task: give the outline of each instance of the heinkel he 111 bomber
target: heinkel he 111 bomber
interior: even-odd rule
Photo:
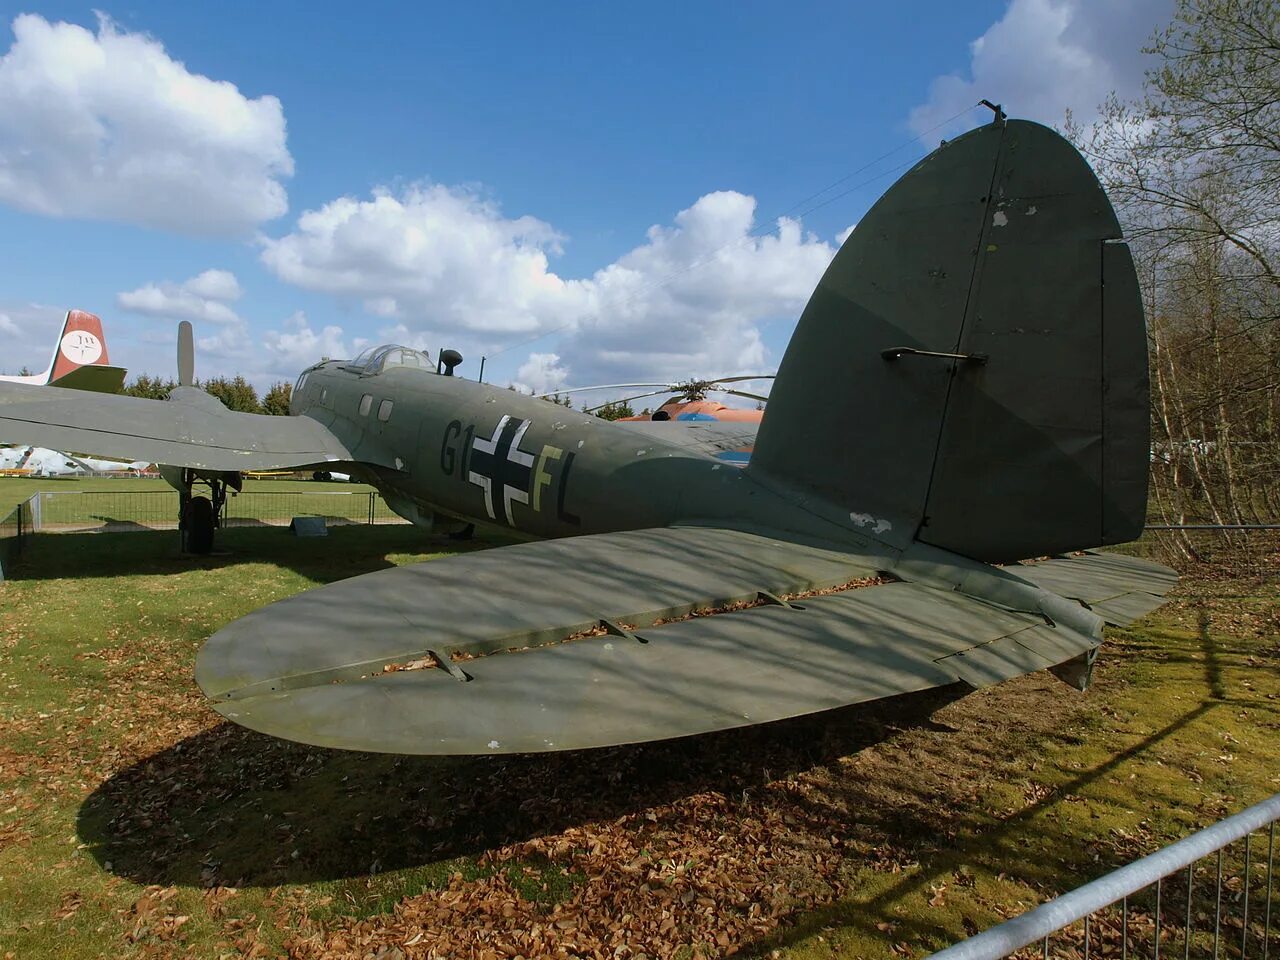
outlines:
[[[1109,199],[1073,146],[1044,126],[1000,117],[925,156],[872,207],[837,253],[798,321],[745,469],[714,456],[741,447],[756,425],[689,422],[617,424],[449,373],[461,358],[390,347],[313,366],[299,378],[290,418],[233,413],[182,386],[168,402],[0,383],[0,440],[161,462],[190,507],[203,483],[217,496],[245,470],[299,468],[349,471],[375,484],[398,513],[440,531],[481,521],[534,541],[355,577],[263,607],[215,633],[198,652],[194,676],[218,713],[254,730],[314,745],[410,754],[484,754],[565,750],[677,737],[787,718],[942,685],[984,686],[1044,667],[1083,689],[1107,623],[1124,624],[1159,606],[1175,577],[1164,567],[1092,548],[1136,539],[1144,526],[1149,452],[1146,336],[1134,266]]]

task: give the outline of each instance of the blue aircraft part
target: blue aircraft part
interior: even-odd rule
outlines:
[[[718,421],[718,418],[709,414],[698,412],[688,412],[680,414],[675,418],[679,421]]]

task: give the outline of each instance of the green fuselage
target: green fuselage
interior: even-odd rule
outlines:
[[[394,509],[413,522],[436,527],[452,518],[494,525],[533,539],[665,526],[680,520],[734,517],[747,520],[765,515],[762,500],[769,501],[768,515],[775,524],[785,503],[735,466],[619,424],[506,389],[414,368],[389,368],[371,376],[336,360],[308,369],[293,396],[291,412],[322,422],[361,462],[394,465],[369,468],[364,477],[378,486]]]

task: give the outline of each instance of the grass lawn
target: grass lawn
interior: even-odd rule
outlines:
[[[211,632],[257,606],[331,580],[489,545],[433,539],[408,526],[334,528],[327,539],[299,541],[277,528],[231,529],[219,535],[230,556],[179,559],[169,533],[42,535],[0,591],[0,958],[296,956],[616,956],[917,957],[1280,790],[1280,592],[1275,571],[1238,578],[1211,569],[1184,579],[1172,603],[1129,629],[1109,632],[1090,691],[1083,695],[1040,673],[955,699],[945,692],[682,742],[528,758],[437,760],[327,751],[277,741],[230,725],[206,708],[190,676],[196,649]]]

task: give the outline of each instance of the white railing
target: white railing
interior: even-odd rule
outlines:
[[[1280,793],[1235,815],[1071,891],[1028,912],[932,955],[930,960],[998,960],[1032,944],[1040,944],[1042,956],[1048,959],[1053,935],[1083,920],[1083,945],[1072,944],[1069,954],[1087,959],[1098,952],[1096,938],[1091,942],[1090,918],[1105,908],[1120,903],[1121,941],[1119,951],[1108,952],[1126,958],[1140,952],[1159,960],[1162,946],[1179,947],[1183,958],[1191,956],[1193,942],[1217,959],[1223,949],[1224,892],[1223,851],[1230,844],[1243,839],[1243,877],[1235,893],[1229,892],[1227,908],[1241,911],[1239,943],[1232,945],[1229,955],[1245,958],[1252,942],[1265,960],[1270,952],[1276,823],[1280,818]],[[1217,853],[1213,892],[1213,929],[1197,939],[1193,924],[1193,900],[1196,863]],[[1174,907],[1181,909],[1182,938],[1164,936],[1162,910],[1169,905],[1161,902],[1165,879],[1186,870],[1186,897]],[[1147,943],[1130,942],[1130,896],[1154,886],[1154,933]],[[1254,857],[1253,833],[1266,829],[1265,871],[1259,869]],[[1250,890],[1257,873],[1265,876],[1265,893],[1250,918]]]

